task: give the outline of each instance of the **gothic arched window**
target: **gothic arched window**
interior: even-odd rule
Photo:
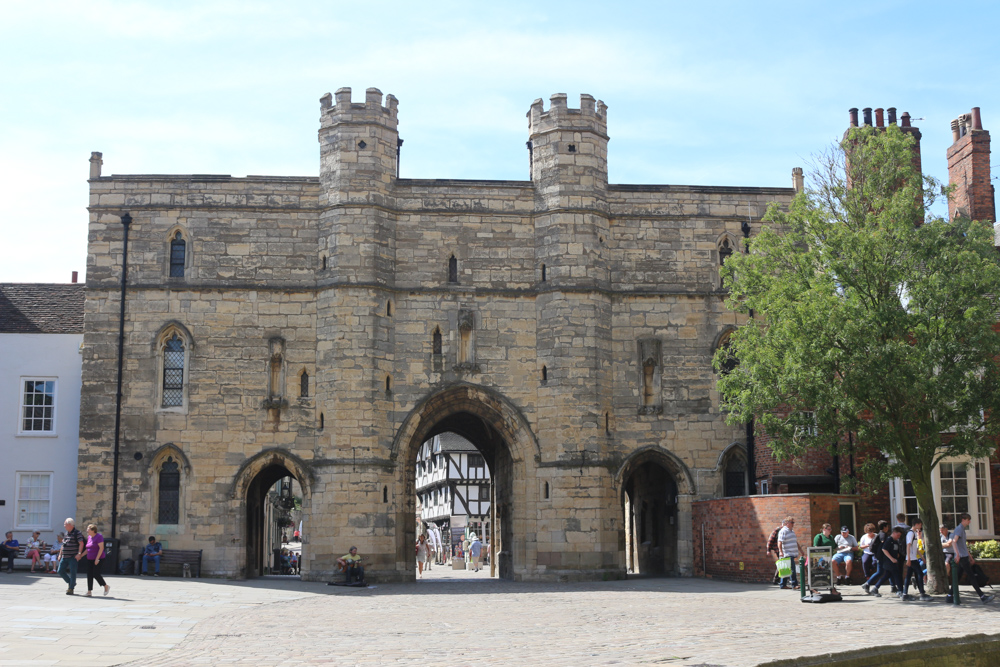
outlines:
[[[179,524],[180,474],[178,463],[174,461],[172,457],[168,457],[167,461],[162,465],[159,472],[158,487],[159,494],[157,524]]]
[[[170,243],[170,262],[169,277],[184,277],[185,273],[186,259],[186,242],[183,237],[181,232],[177,231]]]
[[[301,398],[307,398],[309,395],[309,376],[307,372],[303,370],[300,377],[300,394],[299,394]]]
[[[455,256],[453,255],[449,258],[448,271],[448,283],[458,283],[458,262]]]
[[[162,407],[176,407],[183,406],[184,400],[185,351],[183,340],[175,333],[165,342],[163,349],[163,362]]]

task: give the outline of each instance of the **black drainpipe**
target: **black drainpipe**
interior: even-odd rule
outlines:
[[[120,217],[124,229],[122,259],[121,290],[118,347],[117,372],[116,407],[113,460],[112,513],[111,522],[111,535],[112,539],[117,539],[117,511],[121,418],[122,389],[123,379],[123,352],[125,317],[127,274],[127,258],[129,231],[132,218],[128,212]]]
[[[399,179],[400,173],[400,167],[401,147],[405,141],[401,138],[397,138],[397,153],[396,178]]]

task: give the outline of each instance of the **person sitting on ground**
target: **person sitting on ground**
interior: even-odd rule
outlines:
[[[879,520],[877,526],[876,534],[869,546],[875,560],[875,571],[866,581],[862,586],[865,593],[869,593],[870,587],[880,580],[884,572],[883,563],[882,546],[885,540],[889,538],[889,523],[885,520]]]
[[[795,519],[789,516],[785,520],[778,537],[779,557],[783,559],[787,557],[791,559],[791,570],[790,577],[786,577],[781,580],[780,589],[786,589],[790,588],[794,589],[798,587],[797,576],[797,563],[795,562],[799,554],[799,546],[794,531]],[[790,578],[791,586],[786,585]]]
[[[949,581],[951,576],[951,566],[955,559],[955,553],[953,545],[953,541],[950,533],[949,528],[946,524],[942,523],[939,528],[940,532],[940,539],[945,559],[946,571]]]
[[[923,578],[922,542],[923,538],[922,525],[922,520],[918,517],[913,520],[913,527],[907,534],[905,542],[905,570],[903,580],[903,593],[902,600],[908,601],[913,599],[908,594],[909,584],[911,577],[915,580],[921,601],[931,601],[932,597],[925,593]]]
[[[143,548],[142,563],[142,569],[140,574],[148,575],[148,564],[151,560],[155,565],[153,576],[159,577],[160,563],[162,552],[162,545],[157,541],[155,536],[148,537],[148,544]]]
[[[842,526],[840,534],[835,538],[836,548],[836,552],[833,557],[831,566],[833,575],[836,576],[836,583],[841,583],[845,584],[849,583],[852,573],[854,553],[858,548],[858,543],[855,537],[850,534],[849,526]],[[839,575],[838,568],[845,568],[846,572],[844,575]]]
[[[27,543],[26,548],[25,558],[30,558],[32,562],[30,571],[34,573],[36,565],[37,564],[42,561],[41,549],[43,548],[44,544],[40,538],[40,531],[35,530]]]
[[[357,554],[358,550],[356,546],[351,546],[348,553],[337,559],[337,563],[342,569],[345,575],[345,583],[350,584],[354,578],[359,582],[364,583],[365,579],[364,568],[361,564],[362,557]]]
[[[12,574],[14,558],[18,555],[20,545],[18,541],[13,538],[13,531],[8,531],[5,536],[5,541],[0,546],[0,565],[4,557],[8,559],[8,565],[7,572]]]
[[[65,533],[59,532],[55,543],[51,545],[48,552],[43,557],[46,572],[56,574],[61,544],[64,541]]]
[[[881,554],[880,565],[881,577],[866,591],[870,596],[881,597],[878,589],[885,580],[890,580],[894,588],[898,590],[898,595],[902,598],[902,583],[900,579],[899,565],[903,554],[903,539],[901,530],[899,526],[894,526],[891,535],[883,540],[880,550]]]
[[[859,547],[861,550],[861,559],[862,571],[865,581],[874,573],[874,555],[871,551],[871,545],[876,535],[876,528],[874,524],[869,523],[864,526],[865,533],[861,538],[859,542]]]

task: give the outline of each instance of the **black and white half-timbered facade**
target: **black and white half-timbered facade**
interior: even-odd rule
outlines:
[[[449,432],[436,436],[422,444],[416,459],[416,492],[420,520],[424,525],[434,523],[441,529],[444,541],[450,536],[452,546],[460,543],[468,531],[474,532],[485,540],[490,528],[491,488],[490,472],[483,456],[471,442],[454,433]]]

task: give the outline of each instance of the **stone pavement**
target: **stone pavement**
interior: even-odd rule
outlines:
[[[0,665],[283,665],[418,665],[437,655],[451,666],[488,664],[575,665],[585,664],[754,665],[763,661],[921,639],[1000,631],[1000,604],[982,605],[970,594],[960,608],[953,608],[940,597],[933,603],[902,603],[893,598],[869,599],[856,587],[846,588],[845,602],[821,605],[800,604],[797,593],[768,587],[698,579],[633,579],[626,581],[565,584],[504,583],[480,574],[437,567],[420,582],[348,589],[292,580],[231,581],[203,579],[112,577],[110,598],[65,597],[63,581],[52,575],[0,574]]]

